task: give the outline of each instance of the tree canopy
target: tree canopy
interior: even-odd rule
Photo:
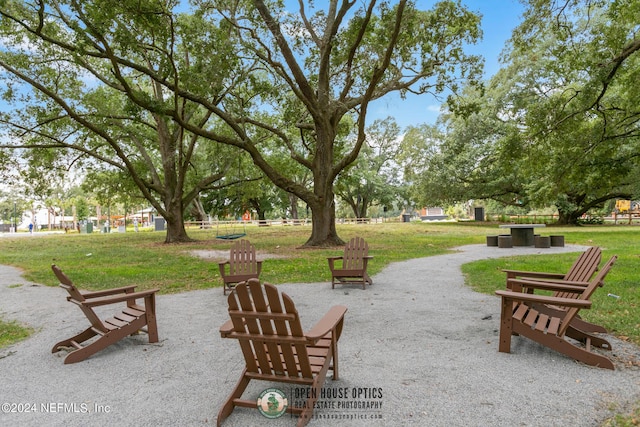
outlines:
[[[41,0],[22,1],[6,0],[0,8],[0,28],[3,46],[0,56],[4,99],[22,108],[1,115],[6,135],[4,148],[67,148],[117,169],[127,171],[138,188],[168,222],[167,242],[189,240],[181,223],[185,207],[204,189],[225,185],[225,161],[198,162],[211,150],[202,148],[212,143],[229,147],[225,159],[234,158],[233,149],[243,150],[273,184],[305,201],[313,213],[313,229],[307,245],[330,245],[342,243],[335,230],[334,182],[339,173],[355,161],[365,140],[365,127],[369,103],[392,92],[425,94],[457,89],[459,80],[478,77],[480,59],[465,54],[464,48],[479,37],[479,17],[452,0],[439,2],[430,10],[418,10],[412,2],[330,0],[322,4],[299,2],[298,10],[290,13],[280,2],[201,0],[193,11],[178,12],[179,1]],[[286,149],[289,161],[309,171],[312,178],[312,189],[302,184],[297,167],[280,168],[271,155],[273,145]],[[337,147],[341,131],[355,136],[349,151]],[[340,130],[351,124],[353,130]]]
[[[564,223],[574,223],[590,209],[601,207],[607,201],[619,197],[628,198],[639,195],[636,176],[640,151],[640,97],[638,73],[640,64],[637,16],[640,12],[640,2],[632,0],[606,1],[533,1],[529,2],[522,24],[516,29],[504,55],[505,65],[487,84],[483,91],[467,88],[465,95],[450,105],[451,111],[443,117],[441,132],[435,139],[433,154],[419,166],[429,174],[420,183],[425,196],[437,201],[449,200],[490,199],[517,206],[532,207],[556,206]]]
[[[173,13],[176,2],[146,2],[6,1],[0,10],[3,47],[0,57],[4,99],[17,107],[1,115],[0,121],[5,131],[2,146],[35,158],[45,151],[63,157],[71,156],[71,163],[119,171],[134,183],[142,195],[168,222],[166,242],[189,241],[183,226],[183,210],[203,190],[228,184],[222,182],[228,162],[207,157],[202,137],[186,130],[185,125],[198,127],[211,126],[211,113],[188,101],[176,88],[195,86],[206,92],[211,102],[217,102],[224,91],[217,82],[221,79],[218,67],[232,59],[216,39],[193,37],[195,28],[215,35],[221,40],[226,39],[218,28],[205,21],[194,23],[194,17]],[[190,50],[217,52],[199,56],[196,65],[190,58]],[[199,72],[195,81],[189,71],[195,67]],[[181,122],[166,113],[168,108]]]

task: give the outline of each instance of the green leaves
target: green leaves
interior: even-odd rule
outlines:
[[[640,43],[635,39],[638,29],[636,21],[629,18],[628,11],[639,8],[636,0],[547,2],[531,0],[525,15],[525,20],[513,33],[505,67],[487,84],[484,92],[468,87],[466,93],[451,105],[451,114],[444,117],[446,131],[436,153],[426,160],[424,168],[432,173],[421,179],[421,193],[434,200],[486,198],[531,208],[555,205],[560,212],[562,220],[573,222],[590,209],[601,208],[607,200],[619,197],[631,197],[630,186],[640,158],[640,91],[632,89],[638,87],[640,64]]]

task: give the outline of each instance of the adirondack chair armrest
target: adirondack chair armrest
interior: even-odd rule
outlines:
[[[347,307],[342,305],[338,305],[333,307],[318,321],[314,327],[305,334],[308,342],[312,345],[325,336],[330,332],[334,331],[341,323],[347,310]]]
[[[223,278],[227,276],[228,275],[225,270],[226,270],[225,267],[226,265],[230,265],[230,263],[227,259],[227,261],[223,261],[218,263],[219,267],[219,272],[221,277]]]
[[[507,279],[512,279],[518,277],[537,278],[560,279],[564,278],[565,274],[561,273],[538,272],[517,270],[503,269],[502,271],[507,274]]]
[[[344,260],[344,257],[342,256],[334,256],[326,258],[328,259],[329,266],[332,271],[335,269],[335,262],[340,260]]]
[[[515,291],[517,289],[512,285],[518,285],[517,288],[537,289],[564,292],[570,292],[581,293],[589,283],[588,282],[574,281],[551,281],[518,279],[508,279],[508,287]]]
[[[590,308],[593,303],[589,300],[584,300],[569,298],[565,298],[549,296],[529,294],[525,293],[500,290],[498,290],[494,293],[504,299],[515,301],[524,302],[531,302],[565,307]]]
[[[234,327],[231,319],[227,321],[220,327],[220,329],[219,330],[222,338],[226,338],[234,331]]]
[[[112,296],[108,296],[100,297],[82,302],[79,304],[89,307],[108,305],[120,302],[133,301],[137,299],[146,298],[150,297],[155,299],[155,293],[159,291],[159,289],[153,289],[149,290],[131,293],[123,294]]]
[[[136,285],[131,285],[122,287],[111,289],[96,291],[81,291],[82,296],[86,298],[86,299],[118,294],[125,293],[131,293],[135,291]]]
[[[226,265],[230,265],[230,260],[225,260],[227,261],[222,261],[218,263],[221,276],[226,276],[225,267]],[[263,265],[263,260],[256,260],[256,267],[258,275],[261,273],[262,263]]]

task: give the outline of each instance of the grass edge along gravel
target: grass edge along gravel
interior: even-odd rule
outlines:
[[[224,254],[233,242],[216,239],[214,230],[189,229],[189,233],[197,242],[171,245],[162,244],[164,233],[122,233],[82,235],[59,235],[11,237],[7,235],[0,237],[0,263],[20,268],[27,280],[51,286],[57,285],[49,264],[57,263],[81,289],[96,290],[135,284],[141,289],[160,288],[162,293],[174,293],[221,286],[217,262],[226,258],[201,258],[193,252],[212,250]],[[542,234],[563,234],[567,243],[601,246],[604,260],[616,253],[618,261],[607,279],[605,291],[594,294],[594,310],[585,310],[586,319],[601,324],[618,336],[640,344],[640,269],[636,268],[640,252],[640,226],[590,226],[586,227],[547,227]],[[487,234],[495,234],[498,230],[497,224],[477,223],[410,223],[338,225],[338,233],[345,240],[360,235],[367,240],[373,260],[369,263],[369,274],[374,275],[392,262],[441,254],[457,246],[485,242]],[[261,279],[274,284],[322,282],[331,280],[326,257],[342,253],[340,248],[301,249],[311,230],[308,226],[247,227],[247,237],[256,247],[259,253],[278,255],[276,259],[267,259],[263,264]],[[534,271],[567,271],[577,254],[568,254],[508,257],[478,261],[463,266],[467,284],[477,291],[491,295],[504,285],[504,267]]]

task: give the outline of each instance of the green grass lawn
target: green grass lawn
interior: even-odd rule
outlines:
[[[612,334],[640,345],[640,271],[638,267],[640,260],[640,228],[608,226],[594,227],[568,229],[563,231],[569,243],[599,246],[603,249],[602,263],[614,255],[618,255],[618,260],[605,280],[605,286],[592,295],[593,309],[581,311],[580,315],[587,320],[605,326]],[[461,267],[468,283],[475,291],[491,294],[497,289],[496,285],[505,285],[505,276],[501,269],[517,269],[533,271],[548,271],[567,272],[577,254],[569,254],[543,255],[531,257],[509,257],[479,261],[467,264]],[[619,299],[608,295],[617,295]]]
[[[228,250],[233,242],[215,239],[215,231],[192,229],[188,234],[199,241],[193,243],[172,245],[163,244],[164,234],[152,232],[138,233],[121,233],[84,235],[78,234],[40,236],[6,237],[0,240],[0,263],[17,266],[24,270],[26,279],[49,285],[57,285],[49,264],[56,263],[85,289],[102,289],[134,283],[143,288],[160,287],[163,294],[221,286],[216,260],[204,260],[192,255],[192,251],[211,250]],[[369,243],[374,260],[370,265],[370,273],[375,274],[390,262],[443,253],[452,246],[484,241],[482,228],[470,226],[452,226],[428,227],[420,223],[400,224],[381,224],[344,225],[338,227],[341,237],[346,240],[361,234]],[[273,283],[330,281],[326,257],[341,253],[341,248],[317,249],[300,249],[311,233],[310,226],[272,226],[268,227],[247,227],[247,236],[260,252],[286,257],[279,259],[270,259],[264,263],[262,279]]]
[[[221,286],[217,263],[220,259],[203,259],[193,255],[193,251],[228,250],[233,242],[215,239],[215,230],[189,229],[189,235],[199,241],[193,243],[172,245],[164,245],[164,232],[119,233],[82,235],[76,234],[37,235],[14,237],[5,234],[0,240],[0,264],[12,265],[22,269],[27,280],[51,286],[58,285],[49,267],[53,263],[59,265],[81,289],[95,290],[135,284],[141,289],[160,288],[162,293],[174,293]],[[593,309],[580,312],[587,320],[603,325],[616,336],[640,345],[640,226],[611,226],[547,227],[541,234],[564,234],[566,244],[595,245],[603,248],[603,260],[618,254],[618,261],[607,278],[605,287],[594,294]],[[338,233],[345,241],[357,235],[367,239],[373,259],[369,265],[369,275],[374,275],[391,262],[445,253],[455,246],[485,243],[485,235],[500,233],[497,224],[412,222],[400,223],[337,225]],[[306,249],[301,247],[310,235],[310,226],[273,226],[267,227],[247,226],[247,237],[264,254],[278,255],[283,258],[264,260],[261,279],[273,283],[305,283],[331,281],[326,257],[342,253],[341,248]],[[496,289],[505,289],[505,276],[501,269],[567,272],[577,253],[511,257],[472,262],[463,266],[466,283],[476,291],[492,295]],[[10,321],[0,319],[0,348],[29,336],[30,330]],[[636,426],[639,409],[635,408],[631,415],[620,415],[606,422],[608,426]],[[607,294],[620,296],[615,299]]]
[[[82,289],[96,290],[134,284],[143,289],[158,287],[161,293],[173,293],[221,286],[217,263],[221,259],[204,259],[193,255],[193,251],[227,250],[233,242],[215,239],[215,230],[190,229],[189,233],[197,242],[185,244],[167,245],[163,243],[164,233],[154,232],[99,234],[62,234],[13,237],[6,235],[0,239],[0,263],[22,268],[26,279],[52,286],[58,285],[50,269],[52,263],[58,264]],[[542,234],[563,234],[567,244],[595,245],[603,247],[603,260],[617,253],[618,261],[607,278],[605,289],[594,294],[594,309],[584,311],[584,318],[603,325],[616,335],[640,344],[640,271],[637,267],[640,260],[640,226],[586,226],[582,227],[547,227]],[[484,242],[486,234],[495,234],[499,231],[496,224],[457,223],[412,223],[401,223],[338,225],[339,235],[346,240],[357,235],[366,237],[373,258],[368,272],[373,276],[391,262],[441,254],[456,246]],[[307,249],[301,247],[310,234],[310,226],[274,226],[266,227],[248,226],[246,235],[261,253],[282,256],[264,261],[262,279],[272,283],[302,283],[330,281],[326,257],[342,253],[340,248]],[[505,286],[503,268],[566,272],[577,255],[569,254],[509,257],[470,263],[462,267],[467,283],[477,291],[489,294]],[[619,295],[617,299],[607,294]]]

